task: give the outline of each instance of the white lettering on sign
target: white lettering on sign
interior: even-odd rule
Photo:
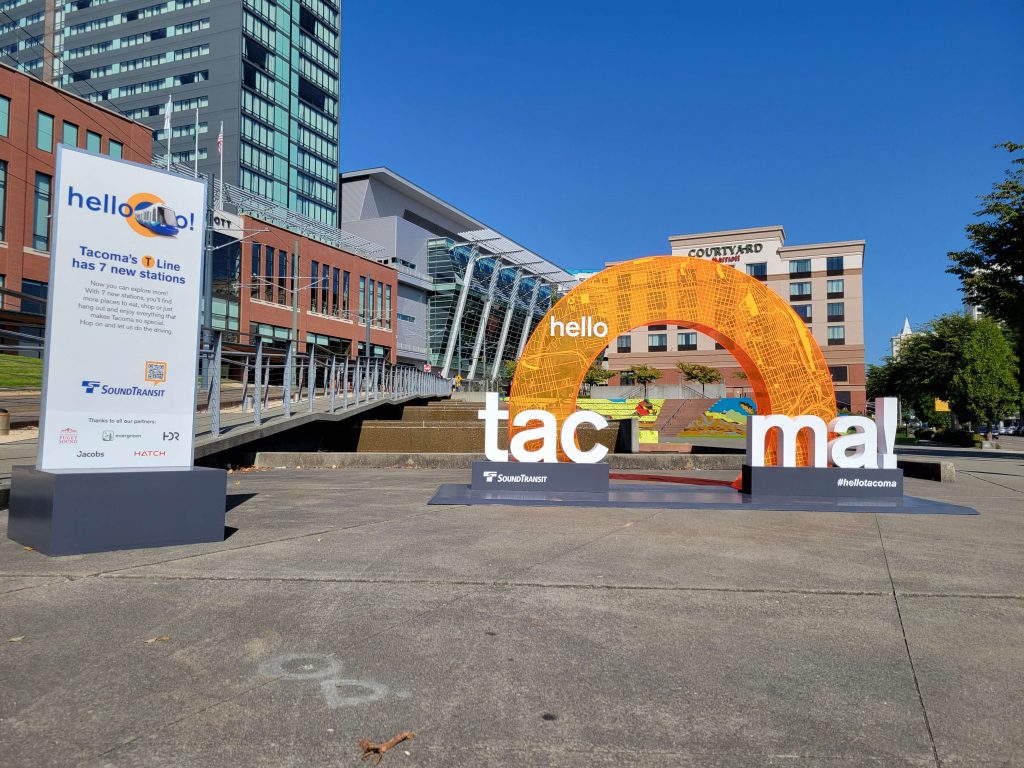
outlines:
[[[849,415],[836,417],[827,424],[820,417],[809,415],[791,417],[777,414],[765,415],[752,415],[748,420],[746,452],[746,463],[754,467],[765,467],[765,441],[774,430],[779,467],[797,467],[797,438],[802,431],[806,434],[810,467],[825,467],[881,469],[896,469],[895,448],[897,398],[878,398],[876,402],[876,419]],[[828,439],[829,433],[839,433],[833,440]]]
[[[529,427],[519,432],[511,438],[508,452],[498,446],[499,422],[508,420],[508,412],[500,409],[498,393],[487,393],[485,399],[485,409],[478,411],[478,418],[485,422],[485,455],[488,460],[498,462],[508,462],[510,454],[514,460],[526,463],[544,462],[557,463],[557,448],[560,444],[565,455],[574,463],[599,463],[609,451],[606,447],[597,444],[587,452],[577,448],[575,441],[576,429],[583,423],[588,423],[599,430],[608,427],[608,421],[598,413],[587,411],[577,411],[566,418],[559,433],[554,415],[538,409],[525,410],[517,414],[513,424],[519,427]],[[534,450],[527,450],[526,443],[539,440],[541,446]],[[535,422],[540,422],[539,426],[530,426]]]
[[[607,324],[601,321],[594,321],[594,317],[584,316],[578,321],[563,322],[551,317],[550,322],[550,335],[564,337],[605,337],[609,334]]]

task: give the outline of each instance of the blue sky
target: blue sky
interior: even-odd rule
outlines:
[[[1024,143],[1024,88],[1019,74],[1024,55],[1024,4],[1017,2],[762,3],[610,2],[583,0],[493,2],[461,0],[352,0],[343,6],[342,169],[385,165],[568,269],[597,268],[607,261],[669,252],[668,235],[773,224],[784,225],[788,244],[866,239],[865,288],[867,362],[879,361],[907,314],[914,325],[961,306],[956,280],[944,273],[947,251],[965,247],[964,229],[983,195],[1009,165],[1006,153],[991,146],[1008,139]]]

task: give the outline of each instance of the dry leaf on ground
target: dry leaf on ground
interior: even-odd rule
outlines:
[[[363,751],[361,758],[364,760],[372,755],[376,755],[376,760],[375,764],[379,765],[383,757],[384,753],[401,743],[407,740],[411,740],[415,737],[415,733],[410,731],[406,731],[385,742],[379,743],[374,743],[364,739],[360,740],[358,744]]]

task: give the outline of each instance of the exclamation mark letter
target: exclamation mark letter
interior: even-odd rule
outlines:
[[[194,223],[195,215],[194,213],[190,213],[190,230],[194,232]]]
[[[897,427],[897,420],[898,402],[897,398],[875,398],[875,418],[877,430],[877,448],[879,456],[879,469],[897,469],[897,460],[894,450],[895,439]]]

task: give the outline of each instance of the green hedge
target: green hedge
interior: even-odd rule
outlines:
[[[980,447],[985,439],[981,436],[967,431],[942,430],[934,435],[934,439],[937,441],[961,447]]]

